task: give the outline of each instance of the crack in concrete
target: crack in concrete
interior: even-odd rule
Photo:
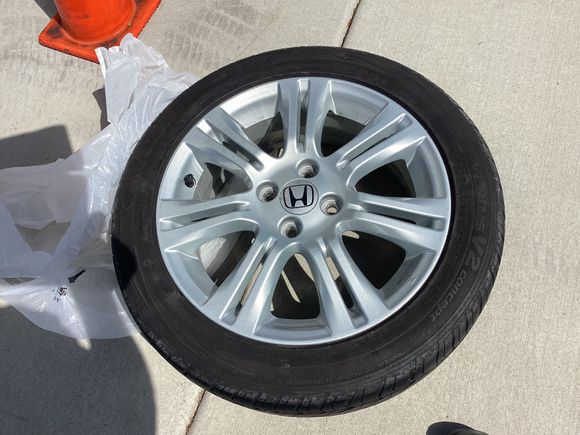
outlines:
[[[189,422],[186,427],[185,434],[183,435],[187,435],[189,434],[194,423],[195,418],[201,405],[206,393],[206,389],[202,389],[200,397],[198,402],[197,405],[193,411],[192,415]]]
[[[351,16],[348,22],[346,31],[342,40],[340,47],[344,47],[345,43],[357,11],[362,0],[358,0],[354,8],[353,9]]]

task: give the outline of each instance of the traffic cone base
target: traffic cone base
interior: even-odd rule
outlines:
[[[78,57],[94,62],[98,62],[94,49],[103,46],[107,48],[114,46],[119,45],[122,38],[128,33],[130,33],[137,37],[159,5],[161,0],[136,0],[135,5],[134,12],[122,26],[104,39],[89,41],[73,37],[64,29],[60,15],[58,13],[51,19],[38,38],[40,44],[47,47]]]

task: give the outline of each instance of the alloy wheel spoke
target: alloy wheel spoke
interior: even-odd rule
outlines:
[[[231,141],[251,160],[257,162],[260,168],[272,163],[274,159],[263,150],[247,136],[242,125],[224,110],[220,107],[210,112],[205,118],[205,120],[215,133],[219,132],[225,137],[226,141]]]
[[[332,95],[331,81],[323,78],[309,78],[308,97],[308,101],[306,109],[306,117],[304,146],[306,152],[313,152],[317,157],[322,157],[321,142],[323,128],[327,115],[328,111],[335,111]]]
[[[404,122],[407,118],[399,109],[395,109],[392,104],[388,104],[374,116],[356,136],[336,152],[337,167],[342,168],[348,164],[348,162],[375,145],[379,142],[391,136],[404,127]]]
[[[219,319],[223,318],[228,314],[232,315],[242,298],[244,292],[246,288],[257,269],[271,242],[271,239],[261,236],[257,236],[244,257],[228,277],[210,296],[203,306],[207,313]]]
[[[186,246],[190,250],[196,249],[205,243],[216,238],[238,232],[245,231],[256,231],[257,224],[248,211],[235,211],[237,212],[227,213],[198,221],[176,228],[163,231],[158,231],[158,237],[161,249],[165,251],[179,250]]]
[[[248,179],[253,180],[256,178],[258,171],[244,158],[221,143],[212,138],[198,128],[194,128],[183,138],[183,143],[189,147],[193,152],[196,158],[205,163],[210,163],[220,167],[228,171],[244,180]]]
[[[441,246],[445,237],[445,232],[417,225],[393,218],[363,211],[357,211],[352,214],[352,218],[346,220],[342,222],[341,226],[343,231],[360,231],[383,239],[393,243],[405,250],[407,259],[423,253],[436,252]]]
[[[349,186],[354,187],[359,180],[371,172],[381,167],[397,160],[404,160],[408,165],[413,158],[417,149],[425,139],[426,134],[422,127],[416,122],[413,123],[380,142],[352,160],[345,168],[349,173],[347,183]]]
[[[241,194],[237,194],[206,200],[171,200],[167,199],[161,200],[158,204],[157,215],[160,222],[169,222],[186,219],[192,222],[232,212],[238,210],[247,210],[252,202],[249,194],[246,192]]]
[[[299,80],[289,79],[278,83],[277,105],[276,110],[281,115],[284,132],[284,142],[286,147],[286,151],[297,154],[299,145],[298,143],[300,132],[300,123],[301,101]]]
[[[236,318],[235,323],[237,330],[251,334],[255,333],[261,324],[268,320],[271,316],[271,301],[279,278],[286,263],[294,252],[292,247],[279,242],[274,242],[267,253],[265,258],[254,282],[249,289],[248,297],[241,308]]]
[[[326,261],[326,257],[318,243],[313,243],[307,248],[308,261],[313,274],[320,301],[320,310],[322,315],[325,319],[330,330],[331,334],[342,334],[352,332],[355,328],[347,307],[342,297]]]
[[[436,220],[445,220],[449,212],[448,200],[445,198],[425,198],[403,197],[388,197],[358,192],[353,202],[355,204],[359,204],[369,212],[391,216],[414,221],[419,218],[426,218]]]

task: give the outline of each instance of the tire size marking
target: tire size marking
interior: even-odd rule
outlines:
[[[486,229],[486,225],[488,188],[479,168],[474,168],[473,174],[473,178],[476,191],[475,204],[476,215],[475,228],[475,233],[483,234]]]
[[[406,351],[401,351],[392,355],[388,358],[379,362],[378,365],[379,368],[383,367],[390,363],[399,359],[406,355]]]
[[[434,322],[450,304],[461,287],[464,283],[467,276],[467,268],[473,272],[477,272],[481,266],[487,242],[487,238],[482,235],[473,235],[471,242],[463,267],[459,272],[455,281],[443,299],[438,303],[433,311],[430,315],[430,321]],[[474,228],[474,234],[482,234],[486,231],[487,194],[488,192],[487,185],[478,167],[473,169],[473,180],[476,191],[475,201],[476,218]]]
[[[448,306],[451,301],[452,301],[456,294],[463,284],[467,275],[467,272],[465,268],[462,268],[457,277],[454,283],[451,288],[442,301],[438,303],[433,312],[431,313],[430,318],[431,322],[435,321]]]

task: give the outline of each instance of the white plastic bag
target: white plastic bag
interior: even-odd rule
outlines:
[[[0,170],[0,279],[0,297],[42,328],[76,338],[112,338],[133,334],[136,330],[121,300],[113,266],[108,229],[116,189],[126,163],[136,143],[150,124],[167,105],[196,80],[191,74],[174,74],[160,54],[131,35],[127,35],[118,47],[97,50],[105,83],[107,114],[110,124],[81,149],[66,159],[45,165]]]

